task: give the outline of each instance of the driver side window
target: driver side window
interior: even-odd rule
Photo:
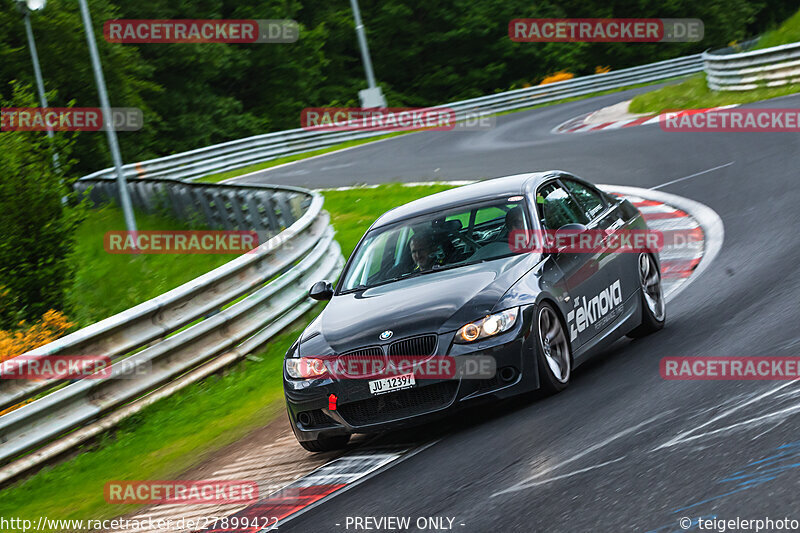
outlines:
[[[538,191],[536,200],[539,213],[543,225],[546,229],[553,230],[557,230],[566,224],[575,223],[586,224],[588,221],[582,209],[576,203],[566,190],[556,182],[550,182],[541,187]]]

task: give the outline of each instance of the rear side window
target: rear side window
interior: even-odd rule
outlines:
[[[569,193],[556,182],[551,182],[541,187],[537,194],[537,205],[543,226],[547,229],[556,230],[567,224],[574,223],[586,224],[588,220],[583,210],[569,194]]]
[[[581,207],[586,214],[588,219],[592,220],[600,214],[606,207],[605,203],[601,196],[595,191],[577,182],[570,180],[562,180],[567,189],[573,194],[578,201]]]
[[[484,223],[484,222],[493,221],[500,218],[505,218],[507,211],[498,207],[492,206],[490,207],[482,208],[477,211],[475,219],[475,223],[476,225]]]

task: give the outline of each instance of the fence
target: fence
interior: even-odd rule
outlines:
[[[765,49],[735,53],[731,49],[709,52],[705,52],[702,57],[707,78],[708,87],[713,90],[740,91],[752,90],[763,86],[771,87],[800,82],[800,43],[792,43]]]
[[[257,249],[158,297],[25,354],[28,359],[57,355],[103,355],[113,359],[110,376],[102,379],[82,379],[65,385],[57,380],[0,379],[0,410],[35,397],[34,401],[0,417],[0,461],[8,464],[0,470],[1,483],[101,432],[154,400],[169,394],[250,353],[305,313],[313,303],[306,293],[312,282],[336,277],[344,262],[319,194],[299,188],[191,184],[179,181],[150,179],[130,184],[135,204],[145,210],[172,208],[173,213],[203,215],[207,224],[228,229],[261,229],[270,238]],[[97,201],[113,197],[117,188],[108,179],[82,179],[80,187],[94,186],[90,196]],[[13,359],[7,362],[12,372],[17,364]],[[189,210],[192,205],[200,207],[196,212]],[[147,371],[131,373],[133,368]]]

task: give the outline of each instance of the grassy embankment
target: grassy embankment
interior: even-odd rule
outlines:
[[[243,360],[219,375],[212,376],[150,406],[124,422],[73,458],[43,470],[25,480],[7,488],[0,493],[0,516],[33,519],[43,516],[53,519],[97,519],[113,517],[133,510],[132,506],[108,505],[103,498],[103,485],[110,480],[139,479],[171,479],[207,458],[210,454],[272,420],[283,408],[281,372],[283,354],[318,309],[277,337],[254,360]],[[136,289],[161,292],[207,268],[213,267],[215,262],[201,256],[110,256],[102,251],[102,234],[109,229],[119,229],[122,225],[120,214],[109,211],[99,213],[100,220],[90,220],[83,227],[79,256],[99,270],[90,283],[85,272],[82,283],[106,284],[84,302],[93,306],[108,298],[104,313],[125,301],[133,305],[146,297]],[[344,253],[349,254],[364,231],[375,218],[392,207],[449,187],[445,186],[405,187],[397,183],[373,188],[326,192],[325,208],[329,211]],[[157,276],[146,287],[137,281],[141,275]],[[187,262],[195,260],[191,274],[184,272]],[[91,316],[97,310],[83,309],[79,316]],[[175,265],[162,264],[158,258],[171,258]],[[144,230],[150,224],[141,216],[138,221]],[[169,274],[159,271],[162,267],[181,274]]]

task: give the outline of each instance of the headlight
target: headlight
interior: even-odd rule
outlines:
[[[467,343],[499,334],[508,330],[516,323],[519,307],[516,307],[494,314],[488,316],[480,320],[467,324],[460,328],[456,334],[454,342],[459,343]]]
[[[306,379],[318,377],[324,375],[327,371],[324,360],[316,358],[301,357],[299,358],[287,358],[285,361],[285,367],[288,375],[295,379]]]

